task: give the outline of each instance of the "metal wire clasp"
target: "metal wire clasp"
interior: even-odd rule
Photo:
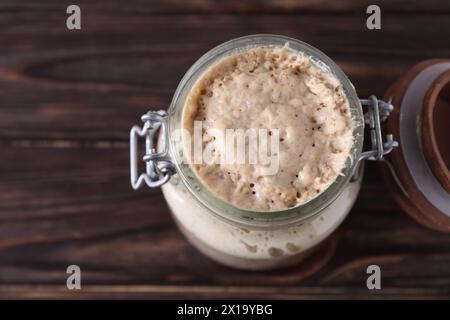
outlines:
[[[386,102],[378,99],[373,95],[366,99],[361,99],[360,101],[363,106],[368,106],[368,111],[364,114],[365,122],[368,126],[371,142],[371,149],[360,154],[359,160],[369,160],[378,161],[382,160],[384,156],[390,153],[394,148],[398,147],[398,142],[394,140],[392,134],[387,134],[385,143],[383,141],[381,127],[381,122],[385,121],[393,109],[393,107],[390,101]]]
[[[130,178],[133,189],[137,189],[141,187],[144,182],[151,188],[159,187],[168,182],[171,176],[176,172],[175,167],[169,156],[169,143],[167,129],[167,122],[168,114],[164,109],[157,111],[149,111],[140,118],[144,123],[143,127],[133,126],[130,132]],[[143,173],[138,176],[138,165],[137,161],[138,153],[137,147],[138,137],[145,137],[145,152],[143,159],[146,163],[146,173]],[[158,133],[161,138],[158,141]]]
[[[381,123],[387,119],[394,108],[390,100],[386,102],[378,99],[373,95],[366,99],[360,99],[360,101],[363,106],[367,106],[368,110],[364,115],[364,119],[369,131],[371,145],[369,150],[361,153],[358,161],[366,160],[373,161],[379,161],[386,164],[392,176],[399,187],[404,194],[407,195],[407,193],[396,174],[392,165],[384,156],[390,153],[393,149],[398,147],[399,143],[393,139],[392,134],[386,134],[386,139],[384,142],[382,136]]]

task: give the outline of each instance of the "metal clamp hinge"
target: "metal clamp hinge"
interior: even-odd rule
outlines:
[[[364,114],[365,122],[368,126],[371,142],[371,150],[363,152],[360,156],[359,160],[364,160],[381,161],[385,155],[389,154],[394,148],[398,147],[398,142],[394,140],[392,134],[387,134],[385,143],[383,141],[381,127],[381,122],[385,121],[393,109],[393,107],[390,101],[386,102],[378,99],[373,95],[366,99],[360,99],[361,104],[368,107],[368,111]]]
[[[135,126],[130,130],[130,178],[133,189],[137,189],[141,187],[144,182],[151,188],[159,187],[168,182],[171,176],[176,172],[175,167],[170,159],[169,152],[169,143],[167,125],[168,114],[164,109],[157,111],[150,111],[140,118],[144,123],[143,127]],[[145,152],[143,159],[146,163],[146,173],[143,173],[138,176],[138,165],[137,161],[138,153],[137,147],[138,137],[145,137]]]
[[[398,147],[399,143],[395,140],[393,138],[392,134],[386,134],[386,139],[384,142],[382,136],[381,123],[387,119],[394,108],[390,100],[386,102],[378,99],[373,95],[366,99],[361,99],[360,101],[363,106],[367,106],[368,110],[364,115],[366,125],[368,126],[371,142],[371,149],[362,153],[357,161],[365,160],[382,162],[386,164],[390,172],[396,183],[403,193],[407,196],[407,193],[399,179],[392,165],[384,156],[390,153],[393,149]]]

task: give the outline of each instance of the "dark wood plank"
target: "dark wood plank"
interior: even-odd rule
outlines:
[[[88,12],[115,14],[136,14],[151,15],[164,14],[218,14],[223,13],[242,14],[271,13],[269,14],[315,13],[331,12],[336,13],[364,13],[369,5],[377,4],[386,12],[410,13],[417,12],[437,13],[450,12],[450,4],[444,0],[415,1],[401,0],[380,0],[375,3],[370,0],[342,0],[338,1],[318,0],[313,1],[271,0],[167,0],[158,1],[152,0],[129,0],[125,6],[121,0],[111,0],[106,4],[101,1],[77,0],[76,4]],[[12,0],[3,0],[0,4],[0,11],[7,12],[25,10],[33,10],[37,12],[45,12],[61,10],[66,8],[68,4],[55,0],[42,0],[38,2],[31,0],[23,0],[19,2]]]
[[[255,33],[276,33],[295,37],[317,46],[337,61],[354,83],[361,97],[374,93],[380,96],[401,73],[420,60],[450,56],[450,44],[445,40],[450,34],[450,3],[446,1],[381,1],[383,31],[367,31],[364,11],[370,1],[211,1],[128,1],[126,6],[121,1],[78,1],[83,10],[83,30],[71,33],[65,29],[65,4],[57,1],[5,0],[0,3],[0,235],[0,298],[187,298],[450,298],[450,237],[419,227],[402,212],[386,192],[377,165],[367,165],[364,187],[352,212],[341,228],[335,254],[327,265],[311,276],[300,268],[261,273],[254,273],[232,270],[213,263],[190,246],[177,230],[159,190],[131,191],[128,174],[128,129],[149,108],[166,107],[182,75],[197,58],[217,44],[235,37]],[[83,268],[83,292],[67,292],[65,268],[73,262]],[[375,263],[383,269],[382,292],[369,292],[365,287],[365,266]]]
[[[450,297],[450,238],[419,226],[402,213],[386,193],[376,165],[368,164],[366,182],[356,205],[342,228],[336,252],[329,264],[313,275],[305,278],[304,270],[297,268],[271,272],[255,273],[232,270],[218,265],[203,256],[187,243],[175,227],[160,191],[144,189],[136,192],[129,187],[127,145],[121,144],[106,147],[94,144],[80,145],[46,145],[36,146],[30,145],[3,146],[0,167],[0,297],[116,297],[248,297],[288,297],[292,298],[345,297],[376,297],[384,294],[388,297]],[[69,293],[64,288],[66,276],[65,268],[72,263],[80,265],[83,271],[83,293]],[[365,289],[365,268],[370,264],[379,264],[383,271],[383,291],[373,294]],[[30,291],[30,285],[37,285]]]
[[[18,285],[14,286],[0,286],[0,296],[5,299],[181,299],[263,299],[313,299],[317,300],[336,299],[439,299],[448,299],[448,290],[443,290],[428,288],[419,290],[413,289],[383,289],[383,293],[377,292],[370,292],[366,289],[355,288],[311,287],[299,286],[295,287],[233,286],[224,287],[206,286],[166,286],[132,285],[123,286],[119,285],[90,285],[77,292],[69,291],[62,286],[42,285],[38,286],[26,285]]]
[[[65,29],[65,15],[55,10],[36,12],[19,10],[0,14],[0,26],[3,30],[0,36],[0,102],[0,139],[83,139],[126,140],[130,126],[149,108],[167,107],[178,83],[186,70],[203,53],[222,42],[245,34],[268,33],[283,34],[301,39],[320,48],[338,62],[354,83],[361,97],[374,93],[381,96],[387,88],[400,74],[419,61],[432,57],[450,56],[450,43],[439,39],[450,36],[450,15],[399,15],[387,13],[383,15],[383,32],[367,31],[363,15],[280,15],[152,16],[134,14],[113,15],[109,12],[83,15],[83,30],[71,33]],[[435,34],[439,30],[440,37],[430,36]]]

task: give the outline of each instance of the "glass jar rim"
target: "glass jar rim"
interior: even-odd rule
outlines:
[[[303,204],[293,207],[278,211],[255,211],[237,207],[226,201],[205,186],[191,169],[190,165],[183,161],[182,143],[170,139],[169,146],[171,156],[175,163],[177,171],[182,181],[194,197],[220,219],[243,226],[261,227],[265,228],[282,225],[296,224],[317,214],[337,198],[349,181],[357,163],[362,150],[364,134],[364,120],[362,107],[354,87],[345,74],[333,60],[316,48],[306,43],[296,39],[284,36],[267,34],[256,34],[233,39],[217,46],[206,53],[196,61],[186,73],[180,82],[176,90],[170,106],[168,123],[169,131],[169,137],[172,137],[171,133],[180,128],[182,124],[182,117],[186,99],[192,87],[208,68],[224,57],[254,47],[280,47],[288,43],[291,50],[305,53],[319,67],[332,74],[338,79],[349,102],[353,124],[353,143],[350,154],[340,175],[323,191],[316,197]]]

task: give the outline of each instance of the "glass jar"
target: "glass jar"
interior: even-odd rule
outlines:
[[[144,124],[143,128],[133,127],[130,136],[131,181],[133,188],[137,189],[145,183],[152,188],[162,186],[163,193],[178,226],[189,241],[204,254],[221,263],[236,268],[258,270],[285,266],[302,260],[306,257],[341,224],[356,200],[361,184],[363,169],[362,160],[384,160],[383,156],[391,151],[397,144],[389,134],[383,142],[381,131],[380,122],[386,118],[392,109],[392,105],[378,100],[373,96],[366,100],[359,100],[354,87],[340,68],[326,55],[314,47],[295,39],[274,35],[251,35],[226,42],[213,49],[200,58],[188,71],[179,84],[168,111],[151,111],[142,117]],[[226,56],[252,47],[267,46],[284,46],[287,41],[292,50],[302,52],[311,57],[313,63],[324,71],[333,74],[340,82],[349,102],[351,116],[354,122],[353,133],[353,144],[344,168],[333,183],[323,192],[305,204],[276,212],[264,212],[248,210],[236,207],[218,197],[201,183],[191,168],[183,152],[183,140],[171,134],[182,128],[182,115],[187,97],[196,80],[211,66]],[[146,146],[144,160],[147,166],[147,172],[138,176],[137,163],[137,136],[146,137]],[[370,140],[363,153],[365,123],[370,128]],[[362,105],[367,106],[367,113],[363,113]]]

